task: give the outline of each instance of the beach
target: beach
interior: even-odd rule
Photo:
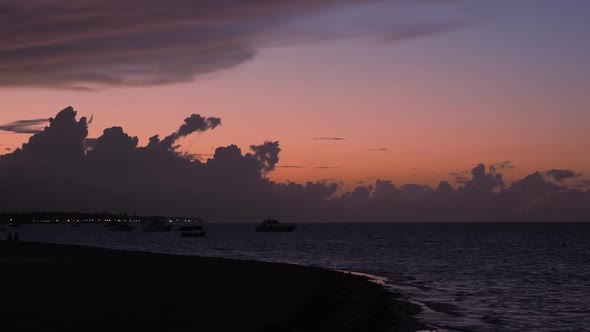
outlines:
[[[166,331],[413,331],[425,328],[414,317],[419,309],[363,277],[320,268],[245,260],[161,254],[80,246],[17,241],[0,241],[0,267],[2,325],[11,331],[28,330],[91,331],[160,329]]]

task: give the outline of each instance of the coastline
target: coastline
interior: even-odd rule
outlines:
[[[101,330],[130,328],[134,330],[160,328],[170,331],[410,331],[428,329],[414,318],[420,307],[396,297],[384,288],[361,276],[319,268],[276,263],[193,256],[182,256],[81,246],[15,241],[0,241],[0,281],[3,286],[0,308],[7,318],[1,323],[12,330]]]

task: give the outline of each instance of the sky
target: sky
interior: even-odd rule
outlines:
[[[48,7],[40,1],[0,0],[0,17],[4,23],[0,45],[0,124],[52,117],[69,105],[81,116],[92,117],[88,137],[98,138],[107,127],[120,126],[144,147],[152,135],[168,136],[192,113],[221,118],[222,125],[210,131],[195,133],[178,140],[179,152],[195,155],[204,162],[214,154],[216,148],[235,144],[243,150],[266,141],[280,141],[280,159],[273,171],[264,176],[278,183],[315,181],[338,182],[342,191],[383,178],[397,184],[413,183],[435,187],[442,179],[457,187],[465,182],[459,174],[468,174],[477,164],[501,165],[505,182],[517,181],[532,173],[555,169],[572,171],[580,181],[590,179],[590,94],[590,34],[590,2],[582,0],[460,1],[314,1],[235,1],[231,4],[208,1],[172,0],[166,9],[156,2],[143,2],[143,8],[125,15],[125,8],[138,5],[136,0],[104,1],[96,10],[92,1],[61,0]],[[0,149],[8,154],[28,140],[32,133],[15,133],[11,126],[0,126]]]

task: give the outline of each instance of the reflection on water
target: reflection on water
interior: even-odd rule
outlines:
[[[177,232],[163,233],[142,232],[138,227],[130,232],[112,232],[100,225],[87,225],[77,228],[60,225],[27,225],[17,229],[23,240],[67,243],[178,254],[212,256],[282,262],[361,272],[387,277],[390,289],[399,291],[424,305],[423,319],[447,330],[502,331],[587,331],[590,324],[590,224],[343,224],[335,225],[299,224],[295,233],[256,233],[253,225],[211,225],[206,226],[208,235],[203,238],[181,238]]]

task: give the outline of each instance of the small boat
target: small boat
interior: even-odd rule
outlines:
[[[167,223],[161,218],[154,218],[147,224],[143,230],[147,232],[169,232],[172,228],[173,227],[172,223]]]
[[[111,231],[120,231],[122,232],[129,231],[133,230],[133,227],[125,223],[120,223],[122,224],[117,224],[111,227]]]
[[[290,224],[283,224],[279,223],[279,221],[275,219],[271,219],[270,216],[268,219],[264,220],[261,224],[256,227],[256,232],[291,232],[295,229],[296,225]]]
[[[8,224],[8,227],[20,227],[20,224],[16,224],[11,222],[11,223]]]

